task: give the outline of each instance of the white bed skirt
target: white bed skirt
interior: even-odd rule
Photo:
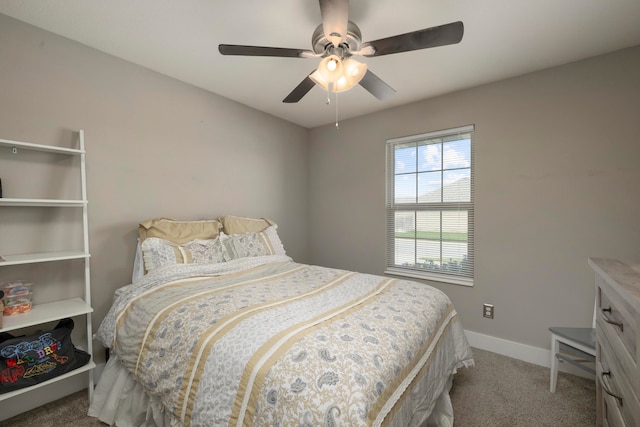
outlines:
[[[165,411],[162,405],[146,393],[143,388],[126,369],[119,362],[117,356],[112,356],[106,364],[93,396],[93,401],[89,408],[88,415],[94,417],[107,424],[122,427],[184,427],[183,423],[171,414]],[[419,382],[411,393],[411,399],[407,399],[397,412],[392,423],[395,427],[453,427],[453,410],[449,393],[451,388],[454,375],[458,367],[474,365],[472,361],[458,365],[448,378],[426,381]],[[434,402],[427,398],[429,394],[428,389],[437,388],[439,396]]]
[[[171,414],[166,412],[161,404],[146,393],[143,388],[126,369],[119,362],[117,356],[112,356],[107,362],[93,395],[93,399],[88,412],[88,416],[95,417],[106,424],[124,427],[142,426],[147,427],[157,427],[182,426],[183,424]]]

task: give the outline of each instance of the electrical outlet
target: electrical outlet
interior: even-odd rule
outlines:
[[[494,317],[494,307],[492,304],[488,304],[486,303],[484,304],[483,305],[483,317],[491,319],[495,318]]]

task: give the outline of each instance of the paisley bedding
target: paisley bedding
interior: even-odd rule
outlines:
[[[421,283],[296,263],[286,256],[272,255],[239,259],[219,264],[187,264],[167,266],[154,270],[139,281],[118,290],[111,308],[95,336],[115,355],[108,363],[118,367],[106,369],[98,385],[90,414],[96,416],[107,406],[101,397],[109,394],[116,380],[108,377],[107,372],[125,372],[131,387],[143,390],[146,405],[160,407],[160,411],[147,410],[145,422],[131,421],[131,425],[226,426],[342,426],[417,425],[424,422],[440,398],[447,400],[451,377],[459,367],[473,364],[471,352],[454,308],[444,292]],[[106,415],[102,421],[114,423],[113,415]]]

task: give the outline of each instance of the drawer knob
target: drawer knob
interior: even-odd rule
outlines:
[[[620,322],[615,321],[609,318],[606,313],[611,313],[613,309],[609,308],[601,308],[603,320],[608,323],[616,326],[619,327],[620,331],[623,332],[623,324]]]
[[[608,386],[604,379],[605,376],[611,376],[611,371],[601,372],[601,384],[602,388],[606,393],[614,398],[618,401],[620,406],[623,406],[623,401],[622,397],[617,395],[610,391]]]

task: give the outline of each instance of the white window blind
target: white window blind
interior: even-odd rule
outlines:
[[[473,188],[473,143],[474,125],[387,140],[387,228],[386,273],[466,285],[473,285],[473,253],[474,195]]]

